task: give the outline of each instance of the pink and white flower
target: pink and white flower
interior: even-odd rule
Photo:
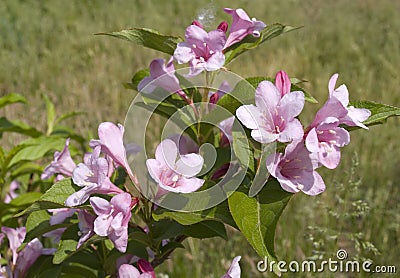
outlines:
[[[285,142],[289,142],[296,139],[302,138],[304,133],[303,128],[299,120],[296,118],[302,110],[304,105],[304,94],[300,91],[289,92],[282,97],[280,92],[275,85],[268,81],[262,81],[256,89],[255,100],[256,105],[244,105],[238,108],[236,112],[237,117],[247,128],[252,129],[251,136],[257,141],[261,143],[270,143],[274,141]]]
[[[104,199],[97,197],[91,197],[90,202],[94,211],[98,216],[94,222],[94,232],[101,236],[108,236],[110,240],[114,243],[115,248],[121,252],[126,252],[128,241],[128,224],[131,218],[131,209],[136,203],[132,199],[130,194],[125,192],[112,197],[110,202]]]
[[[15,192],[20,186],[19,182],[15,180],[13,180],[10,185],[7,193],[4,199],[4,203],[8,204],[9,203],[15,198],[19,195]]]
[[[209,71],[214,71],[219,69],[225,64],[225,57],[222,52],[226,39],[225,33],[220,30],[213,30],[208,33],[202,28],[196,25],[190,25],[186,30],[185,36],[186,40],[185,42],[178,43],[174,53],[174,59],[180,64],[189,63],[191,67],[189,74],[193,76],[198,74],[204,70]]]
[[[238,256],[234,258],[231,264],[231,265],[228,270],[221,278],[240,278],[241,276],[241,271],[240,267],[239,262],[241,258],[241,256]]]
[[[278,153],[270,155],[266,160],[266,165],[270,174],[277,179],[283,189],[289,192],[294,193],[301,191],[308,195],[317,195],[321,193],[325,190],[325,184],[320,175],[315,171],[317,164],[311,153],[304,147],[304,140],[297,140],[289,144],[286,148],[284,154]]]
[[[171,139],[165,139],[157,147],[155,155],[155,159],[148,159],[146,163],[150,176],[155,180],[161,189],[172,192],[189,193],[195,191],[201,187],[205,181],[195,177],[202,169],[204,161],[202,157],[195,153],[191,153],[180,156],[177,161],[179,154],[177,146]]]
[[[154,270],[150,263],[145,260],[139,258],[138,265],[139,268],[142,273],[140,273],[138,269],[132,265],[130,264],[122,264],[118,269],[118,277],[121,278],[154,278],[156,277],[154,271]]]
[[[111,158],[117,165],[119,165],[125,169],[129,176],[133,176],[132,171],[128,163],[126,153],[125,147],[123,141],[124,128],[121,124],[116,125],[111,122],[104,122],[99,125],[98,132],[99,140],[91,140],[89,144],[91,148],[95,149],[97,146],[101,146],[101,152],[105,154]]]
[[[100,148],[96,147],[92,154],[85,155],[84,159],[84,163],[80,163],[75,169],[73,173],[72,178],[75,184],[83,188],[69,196],[65,202],[66,206],[76,206],[82,204],[88,200],[91,194],[112,194],[124,192],[111,182],[108,176],[109,168],[109,163],[105,157],[99,157],[100,152]]]
[[[242,9],[236,9],[224,8],[224,11],[232,16],[232,22],[229,35],[224,46],[224,50],[225,49],[234,44],[241,41],[243,39],[248,35],[252,35],[256,37],[260,37],[260,31],[266,27],[266,25],[264,22],[256,20],[255,18],[250,19],[246,12]]]
[[[61,174],[65,176],[70,177],[72,176],[72,173],[76,166],[75,162],[72,160],[68,146],[69,146],[70,141],[69,137],[66,141],[65,146],[62,152],[60,152],[56,151],[54,154],[54,158],[52,162],[45,169],[41,176],[41,179],[46,180],[44,179],[48,179],[54,174]]]
[[[349,106],[349,93],[347,87],[343,84],[339,86],[339,87],[335,89],[336,82],[339,76],[337,73],[330,78],[328,88],[330,97],[336,97],[347,110],[347,115],[343,117],[339,118],[340,124],[345,124],[349,126],[358,126],[365,129],[369,129],[362,122],[368,119],[371,113],[368,109],[360,108],[354,108],[353,106]]]

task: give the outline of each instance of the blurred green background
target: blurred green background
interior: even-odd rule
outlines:
[[[304,87],[321,102],[317,105],[307,104],[302,120],[307,124],[327,97],[327,82],[334,72],[340,73],[338,84],[345,83],[349,88],[351,100],[364,99],[399,106],[400,34],[399,1],[347,0],[328,1],[316,0],[265,1],[260,0],[236,1],[165,1],[148,0],[122,1],[42,1],[2,0],[0,6],[0,96],[13,92],[21,93],[30,101],[30,106],[14,105],[3,110],[9,119],[22,119],[35,126],[44,127],[46,122],[44,103],[41,99],[41,93],[48,94],[59,112],[73,110],[86,111],[86,116],[70,120],[69,124],[87,136],[96,136],[97,125],[102,121],[122,122],[135,92],[124,89],[122,83],[129,81],[135,72],[147,66],[154,57],[170,58],[162,54],[114,38],[94,35],[99,32],[115,31],[132,27],[144,27],[156,29],[162,33],[183,36],[185,28],[195,19],[202,15],[215,18],[208,27],[213,29],[222,20],[230,21],[230,17],[222,12],[223,7],[244,8],[250,15],[268,24],[277,22],[303,28],[272,40],[256,50],[245,54],[231,64],[230,69],[243,76],[274,76],[277,71],[283,69],[292,77],[309,80]],[[280,259],[301,261],[306,258],[334,258],[337,250],[344,247],[352,258],[369,258],[376,264],[400,266],[399,167],[399,119],[390,119],[386,125],[373,127],[368,131],[354,131],[350,145],[342,149],[342,162],[335,171],[320,171],[327,185],[327,191],[317,198],[298,194],[292,199],[282,217],[277,231],[276,252]],[[242,256],[243,277],[265,277],[273,275],[258,272],[255,265],[260,259],[239,233],[230,230],[231,241],[225,242],[221,239],[191,240],[186,242],[187,249],[178,251],[158,271],[173,277],[220,277],[228,267],[231,259],[238,254]],[[8,145],[20,137],[6,134],[0,144]],[[328,272],[320,277],[329,277]]]

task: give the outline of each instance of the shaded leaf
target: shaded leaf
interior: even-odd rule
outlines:
[[[178,43],[182,41],[180,38],[171,36],[163,35],[160,34],[156,31],[151,29],[143,28],[132,28],[134,29],[123,30],[115,32],[104,33],[100,33],[96,35],[106,35],[111,36],[133,42],[139,45],[159,51],[172,55],[173,54]]]
[[[228,205],[226,201],[212,208],[203,211],[189,212],[183,212],[171,211],[166,209],[160,208],[153,212],[153,218],[158,221],[165,218],[169,218],[174,220],[183,225],[191,225],[202,221],[209,220],[216,220],[227,224],[233,227],[237,227],[229,211]]]
[[[184,231],[184,235],[189,236],[187,237],[200,238],[198,239],[217,237],[218,236],[226,240],[228,239],[227,236],[226,230],[224,224],[218,221],[212,220],[206,220],[192,225],[186,226],[185,227]]]

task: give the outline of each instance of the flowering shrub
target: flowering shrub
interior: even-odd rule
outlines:
[[[341,148],[350,143],[350,131],[381,123],[389,117],[399,115],[400,108],[366,101],[349,102],[349,93],[345,84],[335,88],[338,77],[335,73],[328,82],[328,98],[309,126],[299,121],[305,102],[318,103],[311,95],[300,87],[300,81],[281,70],[273,78],[263,77],[243,78],[229,71],[228,64],[242,54],[277,36],[297,28],[277,24],[269,24],[250,18],[244,10],[225,8],[225,12],[233,17],[231,23],[222,22],[213,30],[208,31],[196,20],[186,28],[185,39],[162,35],[152,30],[135,28],[106,34],[124,39],[172,55],[168,61],[158,58],[151,62],[149,68],[138,72],[126,86],[139,92],[127,114],[124,125],[107,122],[99,124],[98,137],[86,144],[85,139],[59,124],[64,120],[78,113],[69,113],[56,118],[54,106],[46,96],[48,127],[45,133],[18,121],[1,118],[0,135],[6,132],[17,132],[31,137],[7,152],[0,147],[1,223],[0,243],[2,247],[0,277],[30,277],[82,273],[87,277],[113,275],[121,277],[155,277],[156,267],[164,262],[187,237],[204,238],[219,236],[227,240],[226,225],[239,230],[260,256],[275,260],[274,241],[275,229],[279,218],[294,193],[301,192],[314,196],[324,192],[326,184],[316,170],[322,167],[333,169],[340,163]],[[167,119],[162,134],[146,144],[146,126],[154,114]],[[239,255],[222,277],[240,277]],[[0,99],[0,107],[25,100],[20,95],[10,94]],[[55,149],[53,160],[44,169],[41,163]]]

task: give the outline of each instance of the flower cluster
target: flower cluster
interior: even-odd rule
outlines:
[[[270,174],[278,180],[284,190],[294,193],[301,191],[309,195],[317,195],[325,190],[325,185],[321,177],[315,170],[322,165],[330,169],[336,168],[340,160],[340,148],[349,143],[350,139],[348,131],[339,125],[357,126],[368,128],[361,123],[370,116],[370,110],[347,107],[349,102],[348,91],[344,84],[335,90],[334,88],[338,75],[333,75],[329,82],[329,98],[323,106],[317,113],[312,123],[307,127],[305,133],[301,122],[296,118],[303,109],[305,99],[302,91],[291,91],[291,81],[285,72],[281,71],[276,75],[275,84],[269,81],[262,81],[256,89],[255,100],[256,105],[243,105],[237,109],[236,116],[246,127],[252,130],[251,135],[255,140],[261,143],[270,143],[275,141],[284,143],[288,143],[284,153],[272,154],[267,159],[267,168]]]

